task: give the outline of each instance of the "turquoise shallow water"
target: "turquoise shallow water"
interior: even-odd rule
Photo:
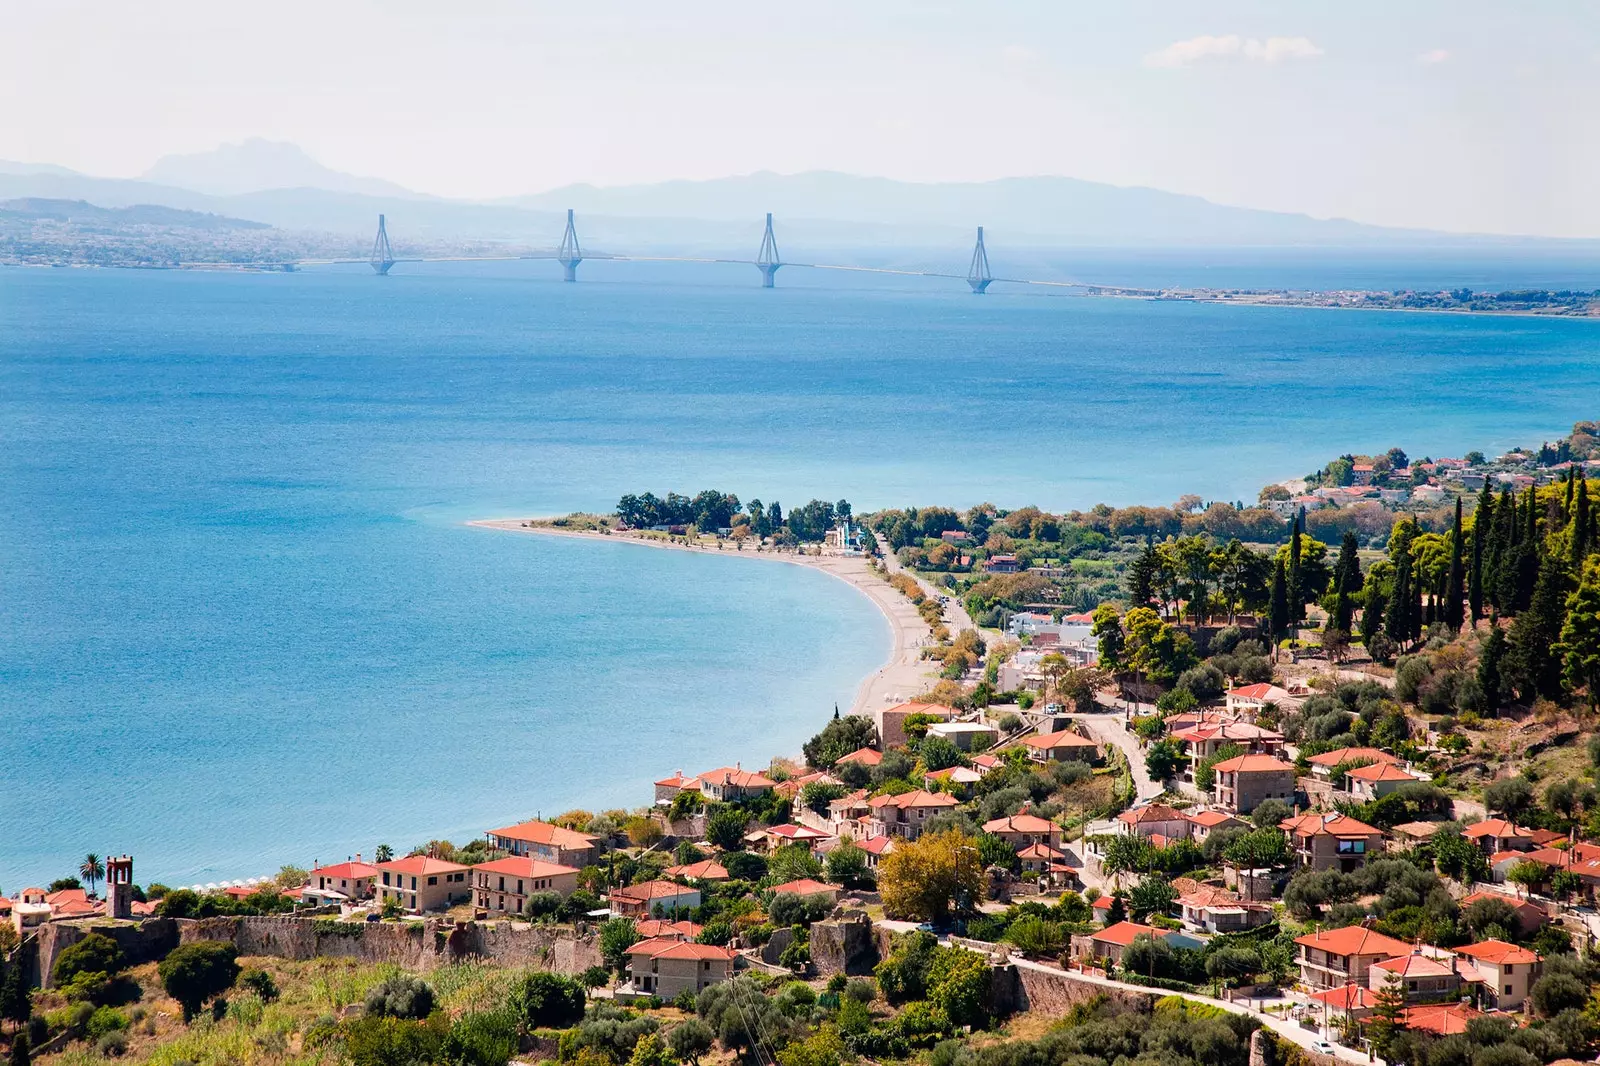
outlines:
[[[599,268],[571,287],[526,264],[496,269],[246,276],[108,271],[0,271],[0,811],[0,890],[64,874],[84,852],[133,851],[141,880],[212,881],[482,829],[539,812],[647,801],[654,777],[794,749],[888,652],[887,628],[866,601],[824,575],[752,563],[466,529],[464,518],[608,506],[624,491],[717,487],[794,506],[814,495],[872,506],[927,502],[1057,506],[1168,501],[1185,491],[1233,499],[1340,452],[1400,445],[1420,456],[1540,440],[1600,411],[1600,323],[1235,308],[901,288],[753,288],[743,272],[662,273],[640,280]]]

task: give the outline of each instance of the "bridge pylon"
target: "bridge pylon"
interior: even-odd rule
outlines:
[[[755,264],[761,272],[763,277],[762,288],[773,288],[775,273],[783,265],[776,246],[772,222],[772,212],[766,213],[766,225],[763,240]]]
[[[567,212],[567,223],[565,233],[557,253],[557,258],[564,270],[564,282],[576,282],[576,269],[582,260],[581,247],[575,230],[574,211],[570,208]]]
[[[380,276],[386,275],[394,264],[395,260],[386,230],[386,222],[384,214],[379,214],[378,228],[369,261],[375,272]]]
[[[984,243],[983,226],[978,226],[976,241],[968,273],[967,280],[974,294],[983,294],[993,280]]]

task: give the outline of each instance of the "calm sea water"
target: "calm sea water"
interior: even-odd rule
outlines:
[[[796,568],[466,529],[464,518],[609,506],[622,492],[715,487],[793,506],[815,496],[871,507],[926,502],[1052,506],[1248,497],[1265,481],[1310,470],[1336,452],[1402,446],[1417,456],[1540,441],[1600,412],[1600,323],[1159,304],[1000,292],[978,299],[943,287],[794,281],[764,293],[748,268],[652,269],[586,263],[584,285],[561,285],[538,263],[496,267],[256,276],[148,272],[0,271],[0,888],[10,891],[66,873],[86,851],[135,853],[140,880],[211,881],[481,830],[538,813],[647,802],[654,777],[793,750],[887,653],[887,628],[865,601],[833,579]]]

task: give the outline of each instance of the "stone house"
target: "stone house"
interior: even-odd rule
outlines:
[[[1542,974],[1542,959],[1533,951],[1499,940],[1487,940],[1455,949],[1455,953],[1470,962],[1471,970],[1465,969],[1461,975],[1466,982],[1478,984],[1481,998],[1480,1006],[1491,1009],[1513,1011],[1519,1009],[1527,998],[1531,986]]]
[[[692,910],[701,904],[701,894],[697,888],[663,880],[656,880],[609,890],[609,900],[612,911],[619,916],[637,918],[653,917],[658,915],[673,916]]]
[[[728,980],[733,975],[736,953],[730,948],[693,943],[674,937],[656,937],[633,944],[627,951],[628,961],[626,976],[629,991],[642,995],[653,995],[669,1001],[686,991],[696,994],[708,986]]]
[[[1369,984],[1369,971],[1373,965],[1384,960],[1411,953],[1413,945],[1384,935],[1362,925],[1354,925],[1332,930],[1323,930],[1296,938],[1302,983],[1314,991],[1337,987],[1350,982],[1365,985]]]
[[[488,831],[487,838],[490,846],[520,857],[530,857],[558,865],[580,867],[592,864],[603,850],[601,841],[598,837],[541,821],[532,820],[510,826]]]
[[[938,813],[958,806],[959,802],[955,797],[946,793],[931,793],[923,789],[892,796],[877,796],[869,801],[870,816],[867,836],[892,835],[914,841],[920,836],[928,819]]]
[[[1348,873],[1364,864],[1368,858],[1382,850],[1384,838],[1383,831],[1342,814],[1309,812],[1281,821],[1278,827],[1285,832],[1290,847],[1301,865],[1317,870],[1336,869]]]

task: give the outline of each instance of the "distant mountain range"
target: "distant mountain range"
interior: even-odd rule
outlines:
[[[348,234],[371,232],[377,213],[388,214],[391,237],[448,238],[556,244],[568,207],[579,211],[579,233],[588,248],[618,251],[754,251],[765,211],[775,212],[780,249],[961,249],[969,247],[975,226],[984,224],[991,248],[1134,247],[1480,247],[1578,245],[1595,243],[1406,230],[1216,204],[1199,197],[1057,177],[1020,177],[973,183],[916,183],[827,172],[780,175],[766,172],[706,181],[676,181],[609,188],[579,185],[491,202],[458,201],[420,194],[389,182],[332,171],[292,144],[254,140],[204,153],[164,157],[137,180],[92,177],[56,166],[0,162],[0,198],[80,200],[109,209],[151,205],[264,222],[281,228]]]
[[[260,230],[273,228],[266,223],[150,204],[110,208],[102,207],[80,200],[20,198],[0,201],[0,218],[45,220],[83,224],[91,223],[115,226],[141,226],[174,227],[207,230]]]

